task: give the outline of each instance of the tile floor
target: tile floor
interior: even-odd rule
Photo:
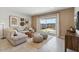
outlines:
[[[32,40],[28,38],[27,42],[26,42],[15,47],[13,47],[5,38],[4,40],[0,39],[0,52],[64,52],[64,39],[61,39],[54,36],[48,36],[48,39],[43,41],[42,43],[33,43]]]

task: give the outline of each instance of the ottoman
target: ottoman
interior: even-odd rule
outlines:
[[[34,34],[33,38],[33,42],[38,43],[42,42],[43,40],[43,36],[39,34]]]
[[[39,34],[43,36],[43,39],[47,39],[48,38],[48,34],[44,32],[42,32]]]

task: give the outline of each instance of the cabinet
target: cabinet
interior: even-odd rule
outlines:
[[[76,34],[78,33],[72,33],[68,31],[67,32],[65,36],[65,51],[66,53],[67,49],[70,49],[78,52],[79,50],[79,35]]]

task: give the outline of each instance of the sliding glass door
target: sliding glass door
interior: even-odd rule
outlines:
[[[50,35],[56,35],[56,21],[57,21],[56,17],[52,17],[54,18],[48,18],[40,19],[40,25],[41,31],[46,32]]]

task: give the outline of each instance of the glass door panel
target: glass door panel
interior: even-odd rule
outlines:
[[[51,35],[54,35],[52,34],[56,35],[56,18],[48,18],[44,19],[41,19],[40,22],[41,31],[46,32]]]

